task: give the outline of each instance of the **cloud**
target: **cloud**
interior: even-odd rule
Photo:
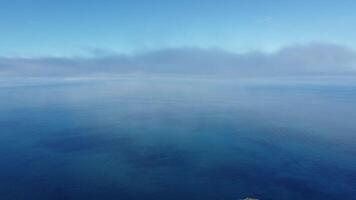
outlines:
[[[320,75],[343,75],[356,74],[356,53],[352,49],[339,45],[315,43],[307,45],[295,45],[287,47],[273,53],[268,53],[257,51],[240,54],[230,52],[219,49],[183,48],[175,48],[153,51],[131,55],[125,54],[119,54],[109,51],[98,49],[92,49],[93,57],[50,57],[38,58],[0,57],[0,76],[6,77],[13,76],[40,77],[47,76],[63,76],[67,77],[78,76],[114,75],[123,73],[174,74],[192,74],[205,75],[203,74],[242,76],[297,76]]]

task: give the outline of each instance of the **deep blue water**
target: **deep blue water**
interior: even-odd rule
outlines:
[[[171,78],[146,78],[133,77],[107,80],[10,80],[3,80],[0,89],[0,200],[89,200],[93,199],[124,200],[158,200],[191,200],[236,200],[248,197],[254,197],[262,200],[337,199],[356,199],[356,84],[329,84],[297,83],[221,80]]]

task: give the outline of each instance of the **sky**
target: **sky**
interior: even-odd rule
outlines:
[[[97,48],[110,49],[122,53],[146,50],[177,47],[183,47],[220,48],[237,52],[243,52],[251,50],[275,50],[287,45],[298,43],[319,42],[328,42],[348,45],[352,47],[356,47],[356,39],[354,35],[356,27],[356,1],[350,0],[337,1],[333,0],[300,0],[296,1],[276,0],[271,1],[261,0],[159,0],[49,0],[0,0],[0,55],[41,56],[47,55],[68,56],[86,53],[86,49]]]
[[[72,58],[71,62],[91,58],[91,62],[96,62],[97,57],[111,57],[130,57],[130,59],[158,53],[176,51],[180,54],[189,54],[195,49],[194,53],[201,52],[198,57],[211,56],[212,51],[216,53],[211,57],[219,57],[215,63],[220,63],[222,51],[224,56],[241,57],[247,56],[249,60],[256,58],[250,55],[256,52],[271,57],[278,57],[287,49],[304,49],[303,55],[307,56],[311,48],[322,52],[313,52],[315,57],[303,59],[290,65],[295,65],[306,62],[313,63],[310,59],[314,59],[321,55],[331,55],[331,59],[340,61],[342,66],[354,69],[354,64],[350,64],[356,48],[356,1],[352,0],[337,1],[333,0],[300,0],[296,1],[278,0],[144,0],[11,0],[0,0],[0,74],[10,74],[1,69],[13,66],[21,60],[26,65],[33,65],[41,60],[66,59]],[[193,58],[186,58],[192,55],[185,55],[188,65],[194,65]],[[140,61],[136,60],[130,64],[137,66]],[[339,50],[346,54],[341,56]],[[289,54],[286,59],[292,60]],[[152,65],[160,65],[153,62]],[[242,61],[237,62],[240,66]],[[255,62],[266,62],[259,60]]]

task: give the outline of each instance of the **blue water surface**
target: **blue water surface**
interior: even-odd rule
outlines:
[[[310,82],[269,82],[188,78],[126,77],[112,79],[14,80],[3,80],[0,89],[0,200],[92,200],[96,199],[119,200],[235,200],[252,197],[264,200],[335,199],[356,199],[356,86],[351,84],[314,84]]]

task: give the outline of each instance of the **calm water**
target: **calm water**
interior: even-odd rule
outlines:
[[[236,200],[252,196],[261,200],[338,199],[356,199],[356,84],[268,81],[247,81],[170,78],[131,77],[105,80],[2,80],[0,90],[0,200],[90,200],[94,199],[123,200],[184,200]]]

